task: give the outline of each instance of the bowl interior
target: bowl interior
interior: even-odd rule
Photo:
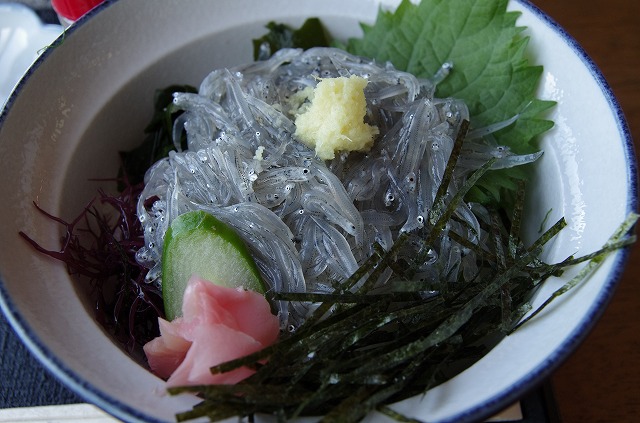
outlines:
[[[176,83],[197,85],[213,69],[251,61],[251,39],[264,34],[264,25],[271,20],[297,25],[310,16],[320,16],[335,37],[344,38],[360,34],[359,21],[373,22],[380,2],[369,0],[310,2],[223,0],[213,5],[208,0],[168,1],[150,9],[135,1],[122,0],[107,3],[71,29],[59,46],[46,52],[10,99],[0,122],[0,173],[6,182],[0,188],[5,204],[0,213],[4,223],[1,230],[0,279],[0,304],[11,322],[30,348],[56,375],[88,400],[124,419],[171,420],[176,412],[188,409],[197,401],[190,396],[170,397],[163,394],[163,383],[117,347],[95,322],[84,289],[77,290],[63,265],[36,253],[17,235],[20,230],[34,236],[42,245],[54,249],[64,228],[53,224],[34,209],[32,201],[53,214],[70,220],[93,198],[100,183],[89,180],[114,177],[118,164],[118,150],[130,148],[142,141],[143,129],[151,115],[154,89]],[[545,66],[539,97],[559,102],[550,116],[557,124],[541,141],[545,151],[529,189],[527,237],[533,240],[540,228],[564,216],[570,223],[546,253],[551,262],[577,252],[588,253],[600,247],[627,215],[635,201],[635,166],[629,136],[616,104],[604,81],[585,55],[561,30],[530,6],[512,2],[509,7],[524,12],[518,23],[529,28],[533,61]],[[575,347],[610,296],[625,256],[621,253],[608,259],[588,283],[553,304],[545,312],[508,338],[472,367],[424,396],[405,401],[396,407],[408,415],[438,421],[485,416],[514,400],[551,371]],[[567,279],[551,280],[538,294],[538,303]]]

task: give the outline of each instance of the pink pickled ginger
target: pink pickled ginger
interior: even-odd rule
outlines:
[[[160,377],[167,378],[168,386],[208,384],[234,384],[252,375],[254,371],[248,368],[241,368],[225,373],[213,375],[209,370],[210,367],[257,351],[275,342],[279,333],[279,323],[277,317],[272,314],[269,304],[263,295],[252,291],[223,287],[193,275],[189,282],[184,295],[182,309],[183,315],[171,322],[159,318],[160,336],[147,343],[144,348],[151,370]]]

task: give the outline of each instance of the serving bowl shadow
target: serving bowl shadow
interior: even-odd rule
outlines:
[[[251,40],[265,33],[264,25],[271,20],[298,25],[311,15],[320,17],[334,37],[342,39],[361,34],[358,22],[373,22],[379,7],[394,7],[399,2],[366,0],[288,1],[224,0],[213,3],[206,0],[167,1],[151,6],[140,1],[107,1],[68,29],[38,60],[11,95],[0,118],[0,174],[5,181],[0,190],[5,205],[0,212],[4,224],[0,230],[0,306],[18,335],[35,356],[58,378],[87,401],[126,421],[172,421],[176,412],[187,410],[199,400],[191,396],[166,396],[162,382],[116,345],[96,322],[86,289],[69,276],[64,265],[36,252],[17,234],[20,230],[32,235],[45,247],[57,248],[62,229],[36,211],[33,202],[52,214],[70,220],[95,196],[97,187],[112,185],[90,181],[115,176],[118,166],[118,151],[140,144],[145,126],[151,116],[154,89],[176,83],[197,85],[211,70],[248,62],[252,59]],[[556,126],[540,139],[545,152],[529,185],[526,236],[532,240],[543,222],[565,217],[569,224],[545,253],[548,261],[558,261],[573,253],[588,253],[601,247],[637,204],[635,155],[630,134],[619,106],[600,72],[576,42],[548,17],[528,2],[511,2],[509,8],[523,12],[517,24],[528,27],[532,60],[545,66],[538,97],[559,102],[550,115]],[[627,252],[622,250],[609,257],[587,283],[559,299],[537,317],[498,344],[489,354],[450,381],[393,407],[404,414],[429,421],[475,421],[489,416],[515,401],[551,374],[585,337],[603,311],[624,268]],[[550,280],[536,295],[536,306],[572,275]],[[371,415],[366,421],[385,421],[381,415]]]

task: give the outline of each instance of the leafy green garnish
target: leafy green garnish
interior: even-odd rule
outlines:
[[[196,88],[188,85],[172,85],[165,88],[156,90],[154,97],[154,113],[150,122],[145,129],[146,137],[142,144],[130,151],[120,152],[122,167],[121,171],[127,178],[130,184],[134,185],[143,181],[144,174],[155,162],[168,155],[169,151],[175,149],[172,133],[174,120],[183,112],[177,112],[171,107],[173,99],[173,92],[197,92]]]
[[[515,25],[520,13],[506,10],[508,0],[447,1],[443,0],[425,0],[416,5],[408,0],[404,0],[394,12],[380,10],[375,25],[362,25],[364,33],[362,38],[349,40],[346,49],[351,53],[393,63],[395,67],[423,78],[431,78],[445,62],[453,64],[453,70],[437,87],[436,96],[460,98],[469,106],[472,127],[481,127],[507,120],[516,114],[520,115],[516,122],[495,135],[497,142],[520,154],[536,151],[534,140],[537,136],[552,127],[553,123],[540,116],[556,103],[535,99],[535,93],[543,67],[529,65],[526,49],[529,38],[521,35],[524,28]],[[493,172],[487,174],[473,190],[468,199],[485,203],[502,201],[502,190],[514,191],[518,185],[511,178],[522,179],[526,176],[521,169]]]
[[[288,25],[274,22],[269,22],[266,26],[270,31],[262,37],[253,40],[254,54],[254,60],[260,60],[265,59],[278,50],[284,48],[297,48],[308,49],[314,47],[328,47],[331,43],[331,37],[318,18],[308,18],[300,28],[296,29]]]

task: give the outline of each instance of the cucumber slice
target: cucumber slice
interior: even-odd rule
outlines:
[[[264,293],[265,286],[258,269],[243,241],[231,227],[204,211],[191,211],[179,216],[172,222],[165,235],[163,248],[162,267],[162,278],[163,296],[166,318],[172,320],[182,314],[183,295],[190,277],[195,274],[218,285],[235,288],[239,287]]]

